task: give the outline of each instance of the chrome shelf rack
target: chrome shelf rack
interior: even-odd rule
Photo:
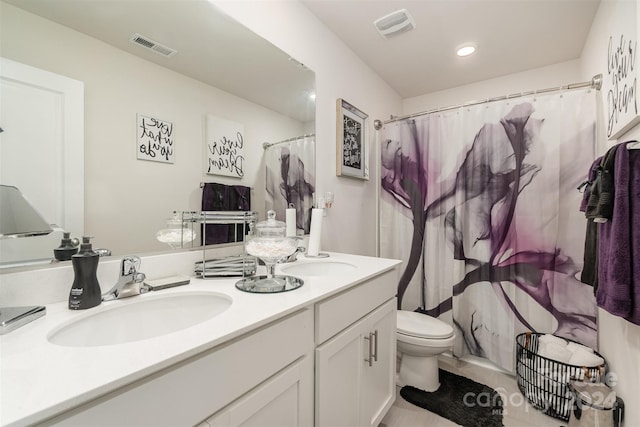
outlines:
[[[248,231],[251,231],[258,219],[258,212],[254,211],[183,211],[178,213],[183,222],[184,226],[190,227],[192,232],[199,234],[201,241],[206,233],[206,229],[207,225],[234,225],[234,230],[233,235],[238,237],[238,231],[242,230],[243,240],[236,240],[228,243],[234,243],[243,242]],[[215,259],[207,259],[206,254],[207,246],[202,244],[202,262],[197,262],[195,268],[195,273],[202,278],[207,279],[219,277],[238,276],[246,277],[255,274],[257,267],[257,262],[256,258],[245,254]],[[201,234],[197,233],[195,229],[197,224],[203,225]]]

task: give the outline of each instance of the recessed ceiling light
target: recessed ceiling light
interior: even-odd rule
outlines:
[[[474,53],[476,49],[476,45],[473,43],[465,43],[465,44],[458,46],[456,54],[461,57],[468,56]]]

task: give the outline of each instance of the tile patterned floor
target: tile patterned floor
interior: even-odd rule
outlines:
[[[493,388],[503,396],[504,404],[503,422],[505,427],[555,427],[566,426],[567,423],[545,415],[540,412],[529,404],[519,391],[515,377],[487,368],[480,367],[474,364],[447,357],[443,357],[438,361],[441,368],[489,386]],[[455,427],[459,425],[407,402],[399,394],[400,387],[397,387],[396,401],[391,409],[383,419],[379,427]]]

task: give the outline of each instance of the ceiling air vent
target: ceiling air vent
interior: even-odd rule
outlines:
[[[412,17],[409,13],[407,9],[402,9],[377,19],[374,24],[379,33],[385,38],[400,34],[415,28],[415,23]]]
[[[162,55],[166,57],[170,57],[174,55],[177,51],[161,44],[151,39],[137,33],[131,37],[130,41],[141,46],[151,50],[156,53]]]

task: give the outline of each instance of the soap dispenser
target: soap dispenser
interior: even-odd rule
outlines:
[[[92,246],[90,242],[90,237],[83,237],[81,246],[79,252],[71,257],[74,273],[74,279],[69,298],[69,309],[75,310],[79,310],[91,308],[101,304],[102,300],[101,289],[97,277],[97,270],[99,259],[99,255],[92,250]]]
[[[59,247],[54,249],[54,256],[56,260],[61,261],[68,261],[72,259],[72,256],[78,252],[78,240],[75,238],[71,240],[69,232],[63,232],[63,238]]]

